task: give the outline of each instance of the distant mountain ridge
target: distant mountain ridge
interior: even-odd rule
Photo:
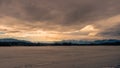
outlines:
[[[106,39],[104,40],[91,40],[93,41],[89,40],[64,40],[60,42],[56,42],[56,44],[62,44],[71,45],[69,44],[76,45],[120,45],[120,40],[112,39]]]
[[[69,46],[80,45],[120,45],[120,40],[112,39],[98,40],[67,40],[59,41],[51,43],[46,43],[48,42],[44,43],[38,42],[39,43],[34,43],[29,41],[23,40],[14,39],[10,38],[3,38],[5,39],[0,39],[0,46],[48,46],[46,45],[55,46],[60,46],[58,45],[63,46],[67,46],[65,45]]]
[[[19,46],[17,45],[22,46],[33,45],[33,43],[29,41],[24,40],[20,40],[11,38],[2,38],[4,39],[0,39],[0,46]]]

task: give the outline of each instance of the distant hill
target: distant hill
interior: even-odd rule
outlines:
[[[120,40],[113,39],[103,40],[91,40],[93,41],[87,40],[65,40],[51,43],[43,43],[37,42],[39,43],[34,43],[29,41],[21,40],[9,38],[4,38],[6,39],[0,39],[0,46],[49,46],[47,45],[52,46],[71,46],[76,45],[81,46],[85,45],[83,46],[88,45],[86,46],[92,45],[96,45],[94,46],[101,45],[112,45],[119,46],[120,44]]]
[[[32,45],[33,43],[29,41],[21,40],[9,38],[3,38],[5,39],[0,39],[0,46],[18,46],[16,45],[23,46]]]
[[[107,39],[109,40],[105,39],[107,40],[91,40],[93,41],[89,40],[65,40],[57,42],[55,42],[55,45],[120,45],[120,40],[112,39]]]

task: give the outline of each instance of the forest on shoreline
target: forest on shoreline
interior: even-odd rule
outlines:
[[[96,40],[92,41],[84,40],[66,40],[54,42],[48,43],[49,42],[44,43],[46,42],[33,42],[22,40],[14,39],[8,38],[10,39],[6,38],[8,39],[4,38],[6,39],[0,39],[0,46],[120,46],[120,40],[112,39],[107,40],[109,39],[106,40]]]

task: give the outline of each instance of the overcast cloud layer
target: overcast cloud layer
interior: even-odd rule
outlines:
[[[9,37],[22,38],[29,39],[34,38],[34,40],[52,40],[74,39],[119,39],[120,37],[120,28],[119,30],[120,22],[120,0],[0,0],[0,37]],[[38,37],[39,35],[39,39]]]

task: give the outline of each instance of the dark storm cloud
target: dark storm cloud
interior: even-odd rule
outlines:
[[[27,28],[27,30],[31,29],[31,30],[35,29],[40,30],[38,29],[53,30],[58,30],[63,31],[64,28],[64,31],[71,30],[77,30],[82,28],[88,25],[92,25],[97,26],[95,25],[99,26],[97,22],[93,22],[96,21],[98,21],[110,18],[116,16],[120,14],[120,0],[0,0],[0,18],[5,17],[5,16],[17,19],[19,21],[12,22],[14,23],[14,25],[10,25],[9,19],[7,19],[8,21],[9,22],[5,24],[8,25],[8,23],[11,27],[16,25],[20,25],[19,28],[20,29],[16,28],[15,32],[17,32],[21,29],[24,30],[24,28]],[[105,31],[101,31],[100,35],[114,35],[119,36],[119,26],[114,26],[109,28],[101,27],[100,29],[104,30]],[[3,23],[2,23],[2,24],[6,25]],[[17,22],[20,21],[22,22]],[[21,25],[22,23],[22,27]],[[74,32],[73,34],[75,34]],[[114,25],[114,22],[113,23]]]
[[[116,38],[119,39],[120,37],[120,22],[119,24],[113,27],[106,29],[101,32],[100,33],[99,35],[106,37]]]
[[[16,17],[27,20],[30,21],[28,20],[41,21],[46,21],[55,22],[55,24],[58,23],[56,24],[61,24],[66,25],[74,23],[72,22],[76,23],[79,23],[84,21],[95,20],[100,18],[100,19],[105,17],[112,16],[118,14],[119,14],[120,10],[119,11],[120,7],[119,4],[120,0],[83,0],[85,1],[81,0],[50,0],[52,1],[46,0],[0,0],[1,7],[0,7],[2,12],[0,13],[2,14],[10,16]]]

